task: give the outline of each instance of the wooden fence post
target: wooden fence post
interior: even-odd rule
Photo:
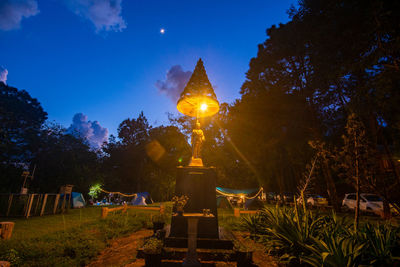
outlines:
[[[25,217],[28,218],[29,218],[32,205],[33,201],[35,197],[35,194],[30,194],[28,198],[27,208]]]
[[[42,206],[40,214],[40,216],[43,216],[44,213],[47,200],[48,194],[45,194],[44,197]]]
[[[6,215],[8,218],[10,211],[13,199],[13,194],[10,194],[9,199],[8,207]]]
[[[66,198],[66,194],[64,193],[62,204],[61,209],[61,213],[64,213],[65,207]]]
[[[43,197],[43,194],[38,194],[38,198],[34,209],[34,215],[37,215],[37,211],[39,207],[41,201]]]
[[[128,208],[128,205],[125,203],[124,202],[123,209],[123,213],[126,213]]]
[[[58,204],[60,196],[60,194],[58,194],[57,193],[56,198],[54,203],[53,214],[56,214]]]
[[[101,218],[103,219],[107,217],[108,213],[108,208],[106,207],[102,207],[101,214]]]
[[[240,217],[240,209],[238,208],[234,208],[234,216],[236,217]]]

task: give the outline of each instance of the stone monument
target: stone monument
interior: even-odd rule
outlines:
[[[174,260],[183,260],[183,266],[192,267],[201,265],[199,259],[203,261],[211,260],[218,261],[236,261],[236,253],[233,249],[233,235],[218,226],[218,218],[216,196],[216,180],[217,176],[215,167],[204,167],[201,155],[201,147],[206,138],[200,126],[199,118],[211,116],[219,112],[219,103],[203,66],[203,61],[199,59],[191,77],[183,91],[177,103],[177,110],[185,115],[195,118],[195,124],[191,135],[192,155],[188,166],[177,168],[175,191],[177,197],[187,196],[188,199],[183,209],[173,210],[171,226],[166,228],[167,235],[164,241],[163,254],[163,259]]]
[[[201,148],[202,144],[205,140],[204,134],[200,127],[199,118],[211,116],[219,111],[219,104],[213,89],[209,81],[201,59],[199,59],[192,75],[177,103],[177,110],[187,116],[196,117],[196,123],[191,135],[192,155],[188,167],[178,167],[176,180],[175,195],[179,196],[184,195],[189,198],[187,203],[184,209],[185,213],[203,213],[203,210],[209,210],[213,216],[199,218],[197,232],[198,238],[219,238],[217,209],[216,200],[216,172],[214,167],[204,167],[201,157]],[[170,237],[176,237],[187,238],[187,219],[183,216],[173,216],[171,224]]]

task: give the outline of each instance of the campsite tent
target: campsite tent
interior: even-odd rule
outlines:
[[[73,192],[72,193],[72,204],[73,208],[81,208],[85,206],[86,204],[86,202],[82,194],[83,193]]]
[[[136,194],[138,195],[133,199],[132,204],[133,205],[143,205],[152,204],[153,202],[149,193],[147,192],[141,192]]]
[[[72,202],[70,202],[73,209],[74,208],[81,208],[85,206],[86,204],[86,202],[82,194],[83,193],[76,192],[72,192]],[[64,194],[60,194],[60,198],[61,200],[64,198]],[[67,193],[66,200],[67,201],[69,200],[69,196]],[[62,201],[61,201],[59,203],[61,206]]]

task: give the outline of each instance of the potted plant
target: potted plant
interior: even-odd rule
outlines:
[[[183,195],[179,197],[178,196],[174,196],[172,199],[172,200],[174,203],[174,207],[178,215],[182,215],[184,210],[183,209],[187,202],[189,198],[187,196]]]
[[[249,266],[253,266],[252,263],[252,251],[249,250],[247,246],[237,240],[235,240],[234,243],[234,249],[236,252],[236,256],[237,266],[240,267]]]
[[[158,230],[162,230],[164,227],[166,219],[164,215],[159,214],[152,217],[153,227],[153,228],[155,234]]]
[[[163,245],[162,241],[156,238],[152,237],[148,239],[147,239],[144,244],[143,246],[143,250],[145,258],[145,266],[150,266],[154,267],[161,266],[161,254]]]

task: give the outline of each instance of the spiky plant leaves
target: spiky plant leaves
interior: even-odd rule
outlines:
[[[310,254],[304,254],[300,257],[302,262],[308,263],[312,266],[330,266],[334,267],[339,266],[357,266],[360,261],[361,257],[366,245],[365,243],[361,244],[355,240],[347,238],[342,236],[336,235],[330,232],[324,231],[324,237],[322,241],[322,239],[312,238],[312,245],[304,245],[304,247]]]
[[[242,221],[243,227],[250,231],[255,239],[265,245],[269,253],[279,256],[281,262],[297,265],[306,264],[313,266],[356,266],[361,265],[390,266],[399,260],[400,234],[400,227],[395,228],[389,225],[377,225],[367,224],[358,231],[354,231],[353,222],[346,217],[339,217],[333,212],[331,216],[318,214],[311,211],[299,209],[295,204],[294,208],[283,207],[265,208],[256,216],[244,217]]]
[[[365,254],[364,260],[375,266],[389,266],[394,264],[394,261],[399,261],[400,257],[397,257],[393,255],[394,250],[399,247],[399,238],[398,236],[400,232],[399,228],[395,228],[388,224],[375,226],[368,223],[361,229],[359,237],[362,240],[367,240],[368,244],[368,253]]]

